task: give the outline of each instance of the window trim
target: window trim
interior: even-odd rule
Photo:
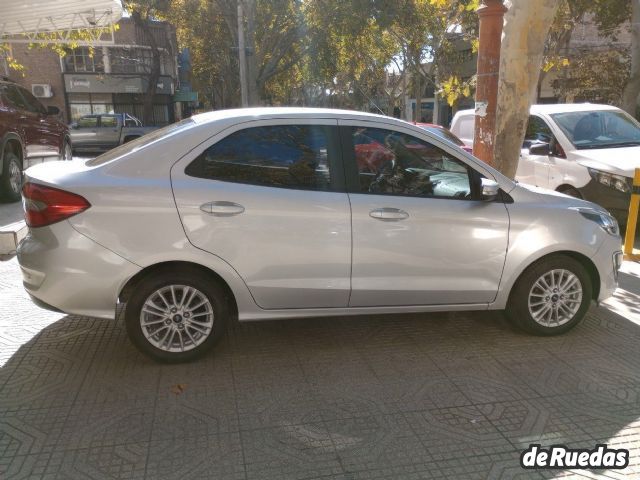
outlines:
[[[329,119],[285,118],[272,118],[274,119],[249,121],[230,126],[209,139],[198,148],[197,153],[182,167],[182,174],[189,178],[200,179],[204,181],[256,186],[258,187],[317,192],[318,193],[346,193],[345,179],[343,165],[343,154],[339,137],[337,120]],[[194,163],[212,146],[232,135],[243,130],[264,127],[277,127],[280,126],[298,126],[321,127],[327,129],[327,154],[330,177],[329,190],[320,190],[312,188],[284,186],[245,181],[238,181],[197,176],[187,173],[188,167]]]
[[[343,154],[343,160],[347,190],[348,194],[375,195],[392,197],[415,198],[429,200],[450,200],[484,202],[480,196],[480,179],[483,174],[481,173],[469,163],[465,161],[437,142],[426,139],[418,135],[393,128],[393,125],[372,123],[358,123],[350,122],[347,124],[341,124],[339,128],[340,132],[340,138]],[[464,164],[467,168],[471,194],[471,198],[462,198],[446,196],[424,196],[410,195],[398,193],[366,192],[362,191],[360,182],[359,173],[355,156],[355,149],[352,132],[354,128],[371,128],[383,129],[414,137],[419,140],[431,144]],[[492,175],[487,177],[493,179]]]

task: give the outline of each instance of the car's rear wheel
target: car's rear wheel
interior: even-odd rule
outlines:
[[[21,191],[23,179],[22,168],[22,164],[20,158],[12,152],[5,152],[3,160],[3,171],[0,181],[0,193],[5,200],[12,201],[18,201],[21,197]]]
[[[205,354],[220,338],[225,330],[229,314],[229,309],[224,292],[210,278],[197,271],[161,273],[145,279],[137,285],[126,306],[125,315],[126,328],[130,339],[139,350],[156,360],[167,362],[181,362],[193,360]]]
[[[519,327],[528,332],[539,335],[555,335],[563,333],[576,326],[584,317],[592,299],[592,286],[590,277],[584,266],[573,258],[563,255],[554,255],[545,258],[529,267],[521,276],[512,290],[506,312],[511,321]]]

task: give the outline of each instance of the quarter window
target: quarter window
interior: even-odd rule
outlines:
[[[355,156],[358,168],[360,193],[443,198],[472,199],[472,193],[469,166],[436,146],[406,134],[388,130],[371,128],[353,128],[352,132]]]
[[[188,166],[185,173],[192,176],[223,181],[245,183],[274,187],[331,191],[331,173],[328,149],[331,127],[303,125],[282,125],[257,127],[241,130],[230,135],[210,147]]]

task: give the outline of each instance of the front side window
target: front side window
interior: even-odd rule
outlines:
[[[100,120],[101,122],[101,127],[109,128],[113,128],[117,127],[117,118],[114,116],[102,116]]]
[[[532,145],[538,143],[551,143],[554,137],[551,130],[543,119],[537,116],[533,115],[529,117],[523,148],[528,148]]]
[[[77,123],[78,123],[78,128],[93,128],[97,127],[98,120],[98,116],[87,116],[79,119]]]
[[[354,151],[358,169],[360,193],[442,198],[472,199],[470,169],[466,164],[437,147],[429,143],[406,134],[383,129],[369,128],[352,128],[352,134]]]
[[[13,85],[9,85],[5,87],[5,97],[14,108],[21,110],[29,110],[29,107],[26,101],[20,93],[19,89]]]
[[[331,175],[328,154],[330,127],[305,125],[280,125],[249,128],[235,132],[210,147],[187,167],[186,174],[192,176],[223,181],[244,183],[274,187],[327,191],[331,189]]]

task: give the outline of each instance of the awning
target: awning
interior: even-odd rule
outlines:
[[[72,31],[89,30],[107,27],[115,23],[122,17],[123,7],[119,0],[0,0],[0,41],[38,41],[45,34],[57,32],[54,41],[61,43],[71,38]]]

